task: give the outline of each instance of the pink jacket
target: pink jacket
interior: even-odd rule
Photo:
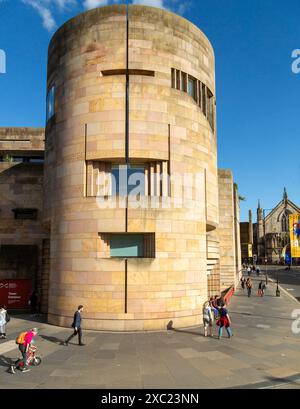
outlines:
[[[22,344],[26,347],[31,343],[34,336],[32,331],[31,331],[27,332],[27,333],[24,339],[24,344]]]

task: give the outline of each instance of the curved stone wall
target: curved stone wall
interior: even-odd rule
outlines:
[[[170,319],[176,328],[198,325],[202,314],[202,305],[207,296],[207,251],[206,232],[214,229],[218,224],[217,152],[215,128],[215,97],[214,58],[212,46],[202,32],[187,20],[164,10],[143,6],[129,6],[127,31],[126,6],[107,6],[84,13],[67,22],[55,34],[49,46],[47,90],[53,89],[55,97],[54,108],[46,127],[45,198],[45,222],[51,230],[51,258],[48,320],[55,325],[69,326],[75,308],[80,304],[85,305],[84,328],[104,330],[150,330],[165,329]],[[137,208],[130,201],[122,207],[102,206],[115,196],[109,185],[99,194],[99,177],[104,175],[109,178],[115,165],[127,163],[145,169],[145,194],[140,198],[143,205]],[[144,257],[129,258],[111,257],[113,234],[143,234]],[[161,181],[154,178],[156,173],[164,174]],[[182,191],[190,200],[181,202]],[[126,118],[126,99],[129,105],[129,114]],[[129,80],[127,89],[126,74]]]

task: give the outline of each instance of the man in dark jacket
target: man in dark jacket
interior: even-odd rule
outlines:
[[[74,315],[72,326],[74,328],[74,332],[69,338],[65,340],[64,345],[68,346],[69,342],[72,338],[78,334],[78,341],[80,346],[86,345],[82,343],[82,339],[81,320],[81,313],[83,310],[83,306],[81,305],[79,305],[77,310]]]

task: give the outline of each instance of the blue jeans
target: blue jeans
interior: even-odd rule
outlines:
[[[232,332],[230,327],[225,327],[226,330],[229,337],[233,336],[232,335]],[[218,335],[220,337],[222,337],[223,330],[224,326],[221,327],[220,325]]]

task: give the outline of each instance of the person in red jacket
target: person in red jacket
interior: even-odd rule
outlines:
[[[217,324],[219,327],[218,339],[221,339],[223,330],[224,326],[226,330],[228,335],[228,338],[231,338],[233,336],[231,328],[231,322],[230,317],[226,308],[226,305],[225,305],[220,308],[220,317],[218,321],[217,320]]]
[[[28,350],[33,339],[37,334],[38,332],[37,328],[34,328],[29,331],[26,334],[24,338],[24,342],[21,344],[19,344],[19,349],[22,355],[22,359],[18,359],[15,364],[11,366],[11,373],[15,373],[15,369],[20,367],[21,362],[23,362],[23,366],[22,367],[21,372],[26,372],[31,370],[27,367]]]

